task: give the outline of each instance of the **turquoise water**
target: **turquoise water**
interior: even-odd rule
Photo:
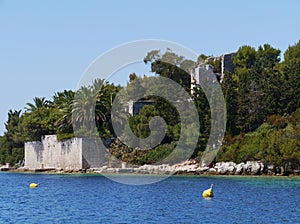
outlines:
[[[59,175],[37,174],[5,173],[0,173],[1,188],[0,213],[0,223],[113,223],[165,223],[300,223],[300,177],[218,177],[182,176],[174,176],[157,183],[149,185],[135,186],[120,184],[100,175]],[[206,189],[213,182],[215,195],[214,199],[205,199],[201,197],[202,190]],[[31,182],[41,183],[40,187],[32,190],[28,187]],[[134,176],[126,176],[123,178],[141,178]]]

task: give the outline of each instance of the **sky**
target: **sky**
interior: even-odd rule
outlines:
[[[284,52],[291,45],[295,44],[300,38],[300,1],[296,0],[225,0],[163,0],[150,0],[146,1],[134,0],[62,0],[58,1],[50,0],[0,0],[0,136],[5,132],[4,124],[7,120],[7,114],[10,109],[24,111],[27,102],[32,102],[33,97],[45,97],[50,100],[55,92],[71,89],[75,90],[79,81],[89,64],[99,56],[110,49],[122,44],[133,41],[147,39],[159,39],[175,42],[191,49],[198,54],[212,55],[216,56],[226,53],[233,52],[243,45],[249,45],[255,47],[268,43]],[[124,76],[128,77],[130,70],[125,69]]]

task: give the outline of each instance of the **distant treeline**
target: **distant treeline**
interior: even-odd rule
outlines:
[[[226,134],[223,145],[217,160],[230,160],[236,162],[251,160],[260,160],[280,166],[288,164],[294,167],[299,166],[300,156],[300,121],[299,117],[300,99],[300,41],[286,50],[282,61],[280,57],[280,50],[266,44],[256,49],[250,46],[243,46],[238,49],[237,53],[233,58],[234,69],[232,73],[226,73],[221,85],[227,106],[227,119]],[[112,123],[111,112],[113,102],[118,92],[124,88],[129,92],[131,84],[140,83],[140,92],[147,87],[142,84],[150,77],[139,77],[133,73],[129,75],[130,81],[126,87],[116,86],[103,80],[95,80],[91,86],[82,87],[76,93],[70,90],[56,93],[50,101],[42,97],[35,97],[32,103],[27,103],[25,111],[9,110],[6,125],[6,132],[0,139],[0,163],[10,162],[14,164],[22,162],[24,142],[39,140],[42,135],[51,134],[57,134],[60,139],[66,139],[74,136],[73,123],[75,123],[76,135],[84,137],[89,134],[88,126],[93,120],[96,124],[96,132],[103,138],[113,138],[115,135]],[[113,118],[120,127],[128,120],[134,134],[143,139],[150,135],[149,122],[152,116],[160,116],[165,119],[167,126],[166,134],[161,144],[152,150],[142,150],[129,148],[120,141],[115,141],[111,146],[110,150],[112,154],[126,162],[137,164],[152,163],[161,159],[172,152],[180,136],[180,118],[178,113],[171,103],[159,97],[150,96],[145,100],[150,100],[152,104],[143,107],[138,115],[130,116],[123,111],[127,104],[119,102],[120,108],[123,112]],[[162,53],[154,49],[145,57],[144,62],[151,65],[151,70],[158,75],[169,78],[179,83],[190,94],[196,105],[200,120],[200,133],[198,143],[192,157],[199,158],[204,150],[210,133],[210,109],[208,101],[202,89],[197,86],[191,91],[191,76],[186,72],[209,56],[201,54],[197,63],[177,55],[170,50]],[[216,73],[221,70],[219,61],[210,61]]]

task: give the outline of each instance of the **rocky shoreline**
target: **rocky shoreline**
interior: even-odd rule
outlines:
[[[59,170],[50,168],[46,169],[40,169],[30,170],[22,168],[4,167],[1,168],[1,171],[22,172],[36,172],[59,173],[85,173],[108,174],[146,174],[169,175],[174,174],[181,175],[179,174],[196,175],[282,175],[300,175],[300,170],[288,170],[281,167],[276,167],[272,165],[268,165],[263,163],[259,161],[249,161],[237,164],[233,162],[219,162],[209,167],[201,167],[197,161],[193,160],[189,160],[179,164],[171,165],[167,164],[155,165],[145,165],[137,167],[128,167],[124,164],[119,168],[114,168],[105,166],[98,168],[94,168],[83,170]]]
[[[233,162],[221,162],[217,163],[211,167],[201,167],[198,162],[191,160],[193,161],[187,161],[183,163],[172,165],[165,164],[159,165],[144,165],[139,167],[133,168],[113,168],[103,167],[95,169],[90,169],[86,171],[89,173],[125,173],[148,174],[180,174],[203,175],[300,175],[300,170],[286,170],[282,167],[276,167],[272,165],[267,165],[261,162],[257,161],[248,161],[245,163],[241,163],[237,164]]]

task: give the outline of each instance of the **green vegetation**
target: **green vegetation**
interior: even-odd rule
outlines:
[[[300,158],[300,109],[297,109],[292,115],[286,116],[273,115],[268,118],[266,122],[259,127],[256,131],[244,134],[242,133],[234,137],[228,136],[225,139],[221,150],[217,158],[218,161],[227,161],[244,162],[248,160],[259,160],[268,164],[272,164],[278,166],[289,166],[293,169],[298,169]]]
[[[284,54],[284,60],[280,61],[280,51],[267,44],[256,49],[250,46],[244,46],[240,47],[233,59],[234,71],[226,74],[221,86],[223,91],[227,107],[227,119],[226,134],[222,148],[216,160],[239,162],[249,160],[259,160],[278,166],[289,166],[295,169],[299,167],[300,154],[300,41],[294,45],[289,47]],[[51,100],[40,97],[34,98],[32,103],[26,103],[25,112],[9,110],[5,134],[0,139],[0,163],[21,164],[24,156],[24,142],[40,140],[42,135],[51,134],[57,134],[60,140],[73,137],[76,129],[76,136],[90,136],[91,122],[95,121],[97,132],[102,138],[112,138],[116,135],[113,128],[112,118],[118,127],[123,127],[127,120],[134,134],[139,137],[145,139],[150,135],[149,120],[156,115],[164,118],[166,125],[166,134],[160,145],[150,150],[143,150],[136,148],[130,148],[118,140],[113,143],[109,150],[116,157],[126,162],[139,165],[147,163],[154,163],[164,158],[174,150],[179,139],[181,127],[179,115],[172,103],[159,97],[153,96],[147,96],[142,100],[151,101],[151,105],[144,106],[138,115],[132,116],[125,113],[115,113],[111,119],[111,112],[116,95],[123,89],[134,94],[134,91],[146,92],[148,88],[146,84],[150,77],[139,77],[133,73],[129,75],[130,81],[126,87],[116,86],[103,80],[95,80],[92,85],[83,87],[75,93],[71,90],[55,93]],[[195,103],[200,119],[200,133],[197,146],[192,156],[194,158],[200,158],[205,148],[210,132],[210,107],[203,90],[197,86],[191,91],[191,80],[188,71],[197,64],[168,50],[163,54],[156,50],[152,50],[145,58],[143,62],[151,64],[151,71],[160,76],[169,78],[180,84],[191,96]],[[215,72],[220,72],[221,63],[219,59],[208,62],[213,65]],[[125,105],[122,99],[118,99],[119,110],[124,112]],[[201,53],[198,63],[209,57]],[[184,133],[187,138],[196,133]],[[132,89],[132,84],[139,87]]]

